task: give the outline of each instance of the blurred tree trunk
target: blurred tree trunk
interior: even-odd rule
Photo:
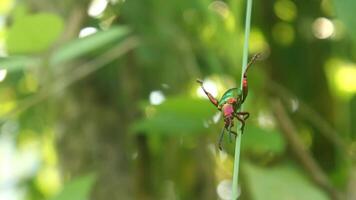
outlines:
[[[91,172],[96,172],[98,179],[97,184],[93,192],[92,199],[130,199],[132,192],[129,166],[129,162],[125,145],[125,128],[125,120],[120,117],[117,112],[115,106],[107,102],[100,94],[99,90],[95,89],[95,81],[89,81],[87,86],[79,85],[64,94],[58,103],[62,110],[60,114],[57,132],[61,134],[58,140],[58,147],[60,158],[60,164],[64,174],[71,177]]]
[[[57,145],[59,153],[60,165],[64,177],[73,177],[92,172],[96,173],[97,177],[97,181],[92,193],[91,199],[132,199],[133,187],[132,172],[130,166],[131,162],[127,145],[127,139],[128,127],[132,118],[128,118],[125,114],[130,112],[130,108],[126,106],[126,112],[121,113],[118,107],[120,96],[118,85],[118,81],[128,75],[118,73],[118,64],[114,63],[107,66],[103,69],[88,77],[66,90],[61,97],[56,100],[57,106],[60,108],[58,117],[57,130],[58,136],[57,141]],[[80,30],[88,20],[86,11],[90,1],[85,0],[83,1],[73,2],[68,5],[64,6],[63,10],[72,10],[68,15],[67,30],[62,38],[62,42],[66,42],[76,38]],[[75,9],[68,9],[70,7]]]

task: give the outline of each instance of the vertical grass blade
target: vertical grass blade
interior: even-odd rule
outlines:
[[[248,57],[249,38],[250,32],[251,19],[252,7],[252,0],[247,0],[246,16],[245,27],[244,43],[243,54],[242,70],[241,77],[241,82],[240,87],[242,87],[243,73],[245,70],[247,65]],[[232,199],[234,200],[238,199],[238,185],[239,169],[240,151],[242,135],[240,131],[240,127],[238,125],[237,128],[237,132],[240,133],[236,139],[235,146],[235,151],[234,166],[233,173],[232,194]],[[241,106],[241,110],[243,110],[243,106]]]

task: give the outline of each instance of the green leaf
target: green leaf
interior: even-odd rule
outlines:
[[[9,71],[7,72],[11,72],[21,70],[25,68],[27,68],[31,66],[36,65],[39,63],[39,59],[30,57],[20,56],[11,56],[13,57],[0,58],[0,69],[5,69]]]
[[[16,21],[21,18],[26,17],[28,14],[29,16],[30,11],[26,3],[24,2],[17,2],[15,7],[12,10],[10,14],[11,14],[10,16],[12,20]]]
[[[86,55],[96,50],[104,47],[108,45],[108,44],[119,43],[121,39],[129,33],[129,30],[125,27],[114,27],[106,31],[102,31],[90,36],[83,38],[77,39],[72,41],[60,48],[51,56],[50,61],[52,65],[57,65]],[[6,69],[10,72],[21,70],[30,66],[39,65],[41,59],[36,57],[20,56],[12,56],[10,57],[0,58],[0,69]]]
[[[128,34],[129,32],[128,28],[124,27],[113,27],[105,31],[101,31],[87,37],[77,39],[65,45],[58,50],[51,59],[51,64],[56,65],[79,57],[87,54],[110,44],[114,44],[119,42],[122,38]]]
[[[245,150],[261,155],[262,154],[269,153],[269,152],[277,154],[281,154],[285,151],[286,147],[286,145],[285,140],[284,140],[279,132],[275,130],[265,129],[260,128],[252,124],[248,124],[245,131],[246,133],[243,138],[243,143],[242,147],[244,151]]]
[[[355,27],[356,23],[356,19],[354,16],[354,11],[356,7],[356,1],[354,0],[334,0],[334,5],[336,9],[337,17],[344,23],[346,28],[354,42],[356,42],[356,31]]]
[[[39,53],[49,48],[58,38],[63,29],[64,24],[62,19],[58,16],[54,14],[48,13],[40,13],[38,14],[25,16],[17,19],[14,23],[10,28],[6,42],[8,52],[11,54]]]
[[[174,134],[178,134],[181,133],[185,134],[192,133],[202,133],[208,131],[204,126],[204,121],[211,119],[214,114],[215,108],[209,102],[205,100],[178,97],[168,98],[163,104],[156,106],[149,106],[148,109],[153,115],[135,123],[133,127],[134,131],[142,131],[146,133]]]
[[[301,199],[306,200],[325,200],[329,199],[326,194],[310,182],[308,178],[306,177],[298,170],[292,165],[285,164],[272,167],[268,168],[259,167],[249,163],[245,163],[242,170],[245,174],[248,187],[250,191],[249,192],[253,200],[297,200]]]
[[[50,199],[53,200],[87,200],[89,196],[92,187],[95,180],[95,175],[91,174],[91,175],[84,176],[76,178],[69,182],[64,186],[62,191],[54,197]]]

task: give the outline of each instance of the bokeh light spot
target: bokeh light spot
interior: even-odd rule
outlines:
[[[342,66],[344,67],[340,67],[336,70],[335,79],[337,86],[341,91],[349,93],[356,93],[356,67],[346,66]]]
[[[258,117],[258,123],[261,128],[273,129],[275,126],[274,118],[273,117],[270,113],[264,111],[260,111],[262,112],[259,112]]]
[[[287,23],[282,23],[282,22],[274,25],[272,29],[272,33],[273,37],[276,42],[277,43],[283,46],[287,46],[293,43],[295,38],[295,31],[292,25],[291,25]]]
[[[213,10],[214,11],[218,14],[225,18],[227,18],[229,14],[229,9],[227,4],[223,1],[214,1],[209,5],[209,9]]]
[[[207,79],[203,81],[204,83],[204,88],[215,97],[216,97],[218,93],[218,89],[217,86],[215,82],[209,79]],[[208,98],[200,86],[197,90],[197,93],[198,97],[207,98]]]
[[[1,0],[0,3],[0,15],[2,15],[6,14],[11,11],[11,10],[13,6],[15,1],[11,0]]]
[[[218,184],[217,189],[217,193],[220,199],[223,200],[228,200],[232,199],[232,184],[231,180],[226,179],[224,180],[223,180]],[[239,197],[240,193],[240,191],[238,194]]]
[[[219,121],[221,117],[221,112],[217,112],[213,117],[213,123],[217,124]]]
[[[156,91],[152,91],[149,96],[149,100],[152,105],[158,105],[164,102],[165,101],[165,97],[163,93],[161,93],[163,92],[158,90]]]
[[[254,54],[257,53],[261,52],[265,52],[269,50],[269,46],[265,39],[264,35],[263,34],[260,30],[256,29],[252,29],[250,35],[250,45],[249,49],[250,53]]]
[[[88,15],[92,17],[100,17],[105,10],[107,6],[108,3],[107,0],[93,0],[90,5],[88,11]]]
[[[345,98],[351,98],[356,92],[356,64],[348,61],[342,60],[335,58],[333,58],[328,60],[325,64],[325,68],[328,79],[330,83],[330,88],[334,90],[334,94],[335,94],[340,97]]]
[[[4,81],[5,77],[6,79],[7,74],[7,70],[5,69],[0,69],[0,82]]]
[[[298,104],[300,104],[298,99],[296,98],[293,98],[291,99],[290,100],[291,111],[293,112],[296,112],[299,108],[300,105]]]
[[[233,32],[235,30],[235,26],[236,22],[234,16],[230,14],[229,14],[224,21],[226,23],[224,23],[226,28],[229,32]]]
[[[7,36],[6,36],[7,34],[7,29],[4,24],[5,24],[5,20],[3,16],[2,18],[0,15],[0,57],[7,57],[8,55],[6,51],[5,45],[6,41],[5,43]]]
[[[328,16],[333,16],[335,15],[335,11],[334,6],[332,1],[328,0],[322,0],[321,5],[321,10]]]
[[[18,189],[12,186],[8,187],[3,188],[5,189],[0,190],[0,199],[3,200],[20,200],[25,199],[25,197],[26,191],[23,189]]]
[[[12,111],[16,106],[17,105],[15,101],[9,101],[5,102],[2,102],[0,106],[0,115],[8,114],[8,112]]]
[[[86,27],[82,29],[81,29],[79,34],[79,38],[87,37],[88,36],[93,34],[97,32],[97,28],[93,27]]]
[[[216,32],[214,27],[210,25],[206,25],[202,30],[201,32],[201,36],[204,41],[209,42],[213,39],[213,37]]]
[[[291,22],[292,21],[296,18],[297,14],[297,8],[295,4],[290,0],[278,0],[274,5],[274,11],[277,17],[285,21]]]
[[[335,28],[334,29],[334,25],[331,20],[328,19],[323,17],[319,17],[321,18],[318,18],[314,21],[312,27],[313,29],[313,33],[316,38],[321,39],[326,39],[331,37],[332,36],[333,36]]]
[[[54,167],[45,167],[39,171],[38,175],[36,178],[36,184],[41,192],[46,196],[48,197],[53,195],[57,192],[58,192],[61,186],[61,180],[59,172],[59,170]]]

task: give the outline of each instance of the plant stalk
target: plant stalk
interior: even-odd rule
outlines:
[[[243,74],[247,67],[248,55],[249,39],[251,22],[252,4],[252,0],[247,0],[246,16],[245,27],[244,44],[243,53],[243,59],[242,66],[241,81],[240,86],[242,90],[242,86]],[[237,129],[238,137],[236,137],[235,147],[235,151],[234,166],[233,173],[232,194],[232,198],[233,200],[237,200],[238,198],[238,184],[239,170],[240,150],[241,145],[242,133],[239,126],[237,126]],[[241,110],[243,110],[243,106],[241,104]]]

